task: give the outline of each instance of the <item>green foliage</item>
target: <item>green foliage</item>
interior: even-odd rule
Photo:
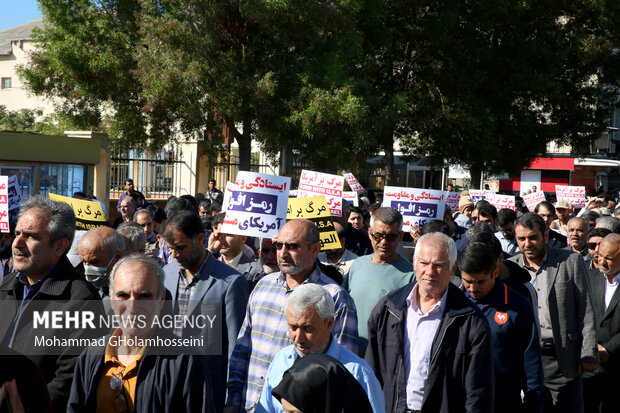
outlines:
[[[43,117],[43,110],[39,109],[22,109],[15,111],[8,111],[4,105],[0,105],[0,131],[30,132],[48,135],[57,135],[62,136],[65,130],[75,129],[71,123],[66,120],[60,115],[54,114]]]

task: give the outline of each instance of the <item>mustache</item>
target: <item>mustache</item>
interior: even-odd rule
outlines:
[[[30,257],[31,255],[29,251],[27,250],[22,250],[15,248],[13,250],[13,255],[20,254],[25,256],[26,257]]]

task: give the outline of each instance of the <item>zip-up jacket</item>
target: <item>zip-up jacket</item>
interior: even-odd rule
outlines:
[[[492,412],[494,400],[494,369],[490,330],[486,317],[475,306],[456,286],[449,283],[445,309],[431,348],[431,356],[421,409],[422,413]],[[369,342],[365,358],[375,373],[384,391],[387,412],[402,413],[407,410],[406,393],[407,379],[404,366],[404,342],[407,308],[407,299],[414,286],[414,282],[406,286],[391,292],[380,300],[373,310],[368,322]]]

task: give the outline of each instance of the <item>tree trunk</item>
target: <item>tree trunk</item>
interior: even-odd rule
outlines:
[[[239,171],[250,171],[251,155],[251,147],[252,131],[251,120],[248,118],[244,118],[243,125],[243,130],[241,134],[232,120],[226,117],[226,121],[229,128],[239,147]]]
[[[287,176],[292,177],[293,160],[293,156],[292,149],[291,145],[286,144],[282,146],[280,156],[280,161],[279,174],[282,176]]]
[[[470,189],[482,189],[480,188],[481,180],[481,174],[483,170],[483,166],[479,164],[475,164],[470,166]]]
[[[395,176],[394,175],[394,155],[393,142],[394,144],[393,136],[391,136],[388,142],[384,145],[384,149],[385,157],[384,155],[385,163],[385,185],[394,185]]]

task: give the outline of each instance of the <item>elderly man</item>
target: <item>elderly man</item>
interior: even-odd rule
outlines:
[[[119,202],[120,206],[120,210],[121,216],[116,219],[113,224],[113,228],[118,228],[118,226],[124,222],[131,221],[136,210],[136,204],[135,200],[131,197],[127,197],[120,201]]]
[[[589,260],[587,245],[587,237],[589,230],[589,225],[587,221],[580,217],[576,217],[569,220],[567,224],[567,236],[569,244],[565,249],[575,252],[581,255],[585,260]]]
[[[546,393],[557,411],[568,412],[583,412],[583,394],[581,373],[595,370],[598,366],[598,356],[595,317],[591,294],[584,261],[580,256],[563,249],[549,247],[547,243],[548,232],[543,218],[533,213],[527,213],[516,219],[516,235],[521,254],[509,259],[529,271],[537,297],[534,308],[537,307],[541,331],[542,350]]]
[[[320,248],[318,227],[311,221],[300,219],[288,221],[282,228],[272,243],[277,251],[277,260],[281,271],[267,275],[260,280],[253,291],[247,310],[245,319],[230,361],[226,412],[253,411],[258,403],[269,364],[278,351],[290,344],[290,339],[287,333],[285,308],[287,296],[300,285],[310,283],[324,286],[333,298],[336,307],[332,331],[336,340],[353,352],[357,352],[357,317],[354,302],[345,290],[319,270],[316,261]]]
[[[359,322],[358,329],[360,354],[364,355],[368,341],[367,321],[374,307],[381,298],[391,291],[409,284],[414,278],[412,264],[400,256],[396,251],[396,247],[403,237],[402,227],[403,223],[402,215],[394,209],[389,207],[383,207],[376,210],[371,219],[370,227],[368,231],[374,251],[372,255],[362,256],[354,261],[349,272],[349,276],[345,280],[345,287],[349,292],[356,303]]]
[[[319,252],[318,258],[321,263],[327,265],[331,265],[337,268],[340,273],[343,277],[343,279],[347,279],[350,271],[351,266],[354,260],[358,258],[358,256],[352,252],[345,249],[346,239],[346,230],[340,223],[335,221],[333,224],[340,241],[341,248],[336,248]]]
[[[248,237],[243,235],[224,233],[222,231],[223,221],[225,214],[217,214],[213,221],[213,228],[212,241],[219,243],[219,260],[234,268],[246,277],[248,284],[249,291],[251,292],[256,284],[264,274],[261,264],[250,258],[244,252],[244,247]]]
[[[89,230],[81,239],[78,245],[77,249],[80,259],[84,266],[84,274],[86,278],[98,291],[102,299],[106,313],[110,311],[109,284],[109,275],[116,262],[125,255],[125,243],[123,237],[116,231],[111,228],[101,226]]]
[[[125,245],[125,249],[127,254],[134,252],[140,253],[144,253],[146,248],[146,235],[143,229],[140,225],[133,221],[124,222],[118,226],[117,231],[124,239]]]
[[[117,210],[121,213],[121,204],[123,200],[129,197],[133,199],[136,209],[140,209],[144,207],[146,201],[144,196],[141,192],[134,189],[134,183],[132,179],[128,178],[125,182],[125,191],[121,195],[117,206]]]
[[[605,413],[618,411],[617,398],[615,394],[617,381],[620,376],[620,291],[617,287],[620,283],[620,234],[609,234],[601,241],[599,251],[599,269],[590,270],[590,280],[592,288],[594,307],[598,323],[598,348],[601,365],[595,372],[584,374],[584,400],[586,412],[601,412]]]
[[[362,359],[337,343],[331,334],[331,328],[333,324],[335,304],[328,291],[324,288],[315,284],[304,284],[293,291],[287,299],[286,312],[289,334],[293,344],[283,349],[276,354],[268,370],[259,403],[256,408],[256,412],[273,412],[284,413],[282,406],[271,392],[280,382],[285,371],[289,369],[297,359],[312,353],[323,353],[340,361],[364,388],[374,412],[379,413],[384,412],[384,398],[380,385],[366,361]]]
[[[91,347],[79,358],[74,373],[74,379],[67,412],[110,412],[125,411],[150,413],[175,410],[209,412],[216,412],[206,364],[203,357],[197,356],[181,355],[185,350],[172,333],[159,327],[160,321],[155,321],[159,316],[164,303],[165,292],[163,271],[159,263],[152,258],[141,254],[131,254],[119,261],[110,275],[110,290],[114,312],[122,320],[119,327],[105,340],[106,346]],[[172,347],[166,345],[172,343]]]
[[[248,299],[248,286],[246,280],[238,271],[214,258],[204,247],[205,235],[197,212],[183,210],[176,213],[167,221],[163,236],[170,249],[173,260],[163,268],[166,275],[165,286],[172,294],[174,315],[186,315],[201,314],[205,305],[214,304],[220,307],[222,312],[221,333],[217,335],[199,328],[176,328],[174,332],[180,337],[187,338],[198,334],[209,337],[208,347],[221,348],[220,354],[207,356],[211,381],[214,387],[214,399],[217,412],[221,411],[224,406],[227,371],[227,362],[232,352],[242,323]]]
[[[92,309],[103,314],[100,296],[92,285],[81,278],[76,272],[66,256],[73,239],[75,230],[75,218],[72,208],[68,204],[56,202],[40,196],[34,196],[23,203],[20,208],[12,247],[15,273],[5,275],[0,286],[0,301],[3,305],[0,320],[0,335],[5,345],[29,357],[42,370],[55,411],[65,411],[68,398],[76,356],[81,350],[74,348],[45,348],[45,352],[36,346],[36,337],[43,331],[34,327],[33,307],[41,312],[62,311],[78,311],[90,304]],[[86,337],[90,334],[97,336],[101,332],[79,329],[67,330],[45,329],[43,333],[48,337],[61,337],[78,338]]]
[[[431,233],[421,237],[417,244],[414,258],[417,282],[393,291],[381,299],[374,309],[368,322],[369,332],[369,342],[365,358],[373,369],[385,393],[385,411],[402,413],[411,411],[434,412],[492,412],[494,404],[494,372],[492,346],[489,326],[485,317],[476,307],[450,280],[457,267],[457,251],[454,241],[447,235],[440,233]]]
[[[499,270],[493,250],[488,244],[480,242],[470,242],[459,256],[459,265],[462,281],[461,289],[482,311],[488,320],[491,330],[495,370],[495,406],[494,411],[498,413],[543,412],[544,399],[543,372],[539,331],[531,305],[527,299],[503,283],[499,277]],[[522,402],[521,391],[525,395]]]
[[[134,215],[133,220],[142,227],[146,237],[146,250],[151,250],[157,248],[158,241],[157,236],[153,230],[153,215],[149,210],[145,209],[137,211]]]

